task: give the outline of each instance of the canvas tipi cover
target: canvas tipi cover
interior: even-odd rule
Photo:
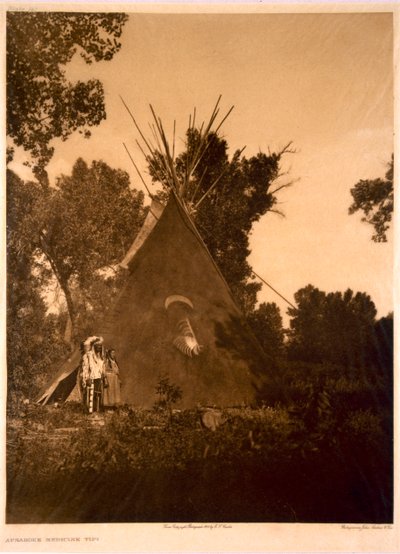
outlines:
[[[179,407],[186,408],[198,406],[235,406],[243,404],[254,404],[265,387],[271,366],[235,304],[229,289],[181,202],[172,192],[167,206],[152,215],[145,235],[126,263],[129,273],[126,283],[113,308],[95,332],[104,338],[105,348],[115,348],[121,373],[123,401],[138,407],[151,408],[156,400],[156,387],[161,376],[168,376],[171,383],[180,387],[184,391]],[[79,351],[61,369],[58,375],[40,396],[39,401],[46,402],[65,399],[74,386],[74,371],[79,361]]]

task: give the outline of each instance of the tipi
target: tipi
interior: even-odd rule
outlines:
[[[168,204],[164,207],[153,201],[143,227],[121,264],[129,272],[125,284],[113,307],[96,329],[96,333],[104,338],[105,346],[116,350],[121,373],[123,402],[150,409],[156,400],[156,388],[161,376],[168,376],[171,383],[180,387],[184,393],[179,407],[186,408],[198,406],[232,406],[255,403],[265,389],[272,367],[247,325],[235,303],[224,279],[201,238],[176,188],[171,186]],[[37,402],[44,403],[66,400],[74,388],[80,355],[78,350],[64,364],[55,378],[40,394]]]
[[[132,246],[130,255],[123,260],[129,271],[127,281],[114,306],[95,332],[103,337],[106,346],[115,348],[121,370],[123,402],[146,408],[152,407],[156,399],[155,389],[161,375],[169,375],[171,383],[181,386],[183,393],[181,406],[185,408],[201,405],[231,406],[254,403],[265,386],[267,373],[271,366],[246,324],[231,295],[229,289],[201,239],[194,225],[177,197],[172,193],[168,203],[157,220],[155,214],[162,210],[153,204],[143,231]],[[78,350],[64,364],[54,380],[42,392],[37,402],[43,403],[66,400],[75,385],[80,354]]]

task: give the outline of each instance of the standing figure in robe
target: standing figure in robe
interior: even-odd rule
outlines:
[[[115,355],[115,349],[108,349],[106,355],[106,374],[107,388],[104,388],[103,403],[104,407],[109,408],[114,408],[121,404],[121,385],[119,367]]]

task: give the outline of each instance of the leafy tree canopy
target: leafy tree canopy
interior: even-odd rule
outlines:
[[[25,184],[9,171],[8,176],[10,205],[8,221],[9,242],[19,251],[25,252],[30,264],[29,271],[35,268],[37,277],[45,281],[51,276],[55,276],[66,298],[70,318],[75,326],[78,313],[77,304],[92,305],[98,300],[100,295],[99,282],[104,280],[97,271],[120,261],[141,225],[143,218],[143,193],[130,189],[128,173],[113,169],[103,162],[95,160],[89,167],[82,159],[78,159],[73,168],[71,176],[62,176],[58,179],[56,188],[48,188],[46,192],[33,184]],[[43,262],[43,255],[48,262],[47,267]]]
[[[393,391],[393,376],[394,354],[394,327],[393,312],[384,317],[380,318],[376,323],[374,327],[375,331],[374,341],[372,347],[371,359],[374,365],[378,370],[380,375],[382,375],[386,381],[389,381],[386,392],[389,396]],[[393,397],[389,400],[393,401]]]
[[[387,242],[387,237],[386,233],[390,226],[394,205],[393,174],[393,170],[394,160],[392,156],[384,179],[360,180],[351,190],[353,202],[349,209],[349,214],[353,214],[360,210],[365,214],[361,221],[366,222],[374,227],[374,233],[371,239],[376,242]]]
[[[284,331],[279,307],[274,303],[261,303],[259,307],[250,314],[249,313],[248,319],[250,326],[265,352],[274,358],[283,356],[284,350]]]
[[[9,170],[7,182],[7,281],[7,363],[8,375],[7,384],[9,395],[7,400],[12,401],[21,395],[32,396],[43,383],[46,378],[46,371],[50,364],[66,351],[63,343],[57,318],[46,314],[46,307],[41,294],[40,281],[36,278],[32,269],[32,262],[35,245],[27,239],[35,228],[32,216],[35,212],[35,202],[40,192],[30,184],[26,184]]]
[[[119,40],[128,15],[117,13],[16,12],[8,12],[7,17],[7,133],[14,141],[16,145],[21,146],[31,154],[35,161],[34,173],[36,177],[45,182],[45,168],[53,154],[54,148],[49,145],[53,138],[67,139],[70,134],[77,130],[85,136],[90,136],[89,127],[99,124],[106,116],[105,111],[103,86],[98,80],[92,79],[86,82],[79,81],[72,83],[67,80],[65,67],[78,52],[88,64],[102,60],[110,60],[121,47]]]
[[[110,168],[107,164],[101,161],[93,161],[90,166],[80,158],[75,163],[70,176],[62,176],[57,180],[56,189],[51,195],[51,201],[46,216],[46,227],[42,231],[42,240],[50,250],[53,257],[64,270],[66,278],[76,277],[81,287],[86,289],[91,280],[91,276],[97,269],[117,263],[121,259],[130,245],[141,223],[144,195],[140,192],[130,189],[129,175],[124,171]]]
[[[310,285],[295,293],[295,298],[298,308],[288,308],[288,313],[292,318],[290,322],[289,341],[289,354],[291,358],[309,362],[330,362],[340,364],[347,367],[364,367],[368,365],[373,341],[376,310],[374,303],[366,293],[359,292],[355,293],[349,289],[344,293],[338,292],[326,293]]]

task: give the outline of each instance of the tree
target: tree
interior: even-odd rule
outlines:
[[[371,350],[371,358],[375,367],[377,368],[379,374],[384,380],[387,385],[387,393],[390,395],[393,391],[393,374],[394,352],[394,325],[393,312],[384,317],[380,318],[375,324],[374,329],[374,339]]]
[[[326,321],[326,350],[329,359],[348,367],[357,367],[366,368],[370,363],[370,349],[374,332],[375,318],[377,313],[375,305],[368,295],[360,292],[354,293],[348,288],[344,293],[336,292],[327,294],[325,315]]]
[[[54,149],[50,144],[53,139],[60,138],[65,141],[70,134],[77,130],[86,137],[90,136],[89,127],[97,125],[106,117],[103,86],[98,80],[92,79],[86,82],[79,81],[72,83],[67,80],[65,67],[77,53],[89,64],[103,60],[111,60],[121,47],[119,40],[128,15],[117,13],[107,13],[28,12],[7,12],[7,133],[17,146],[21,146],[30,153],[34,160],[34,173],[36,178],[44,184],[48,183],[45,168],[53,155]]]
[[[32,278],[23,281],[20,276],[16,276],[8,271],[9,284],[8,293],[7,316],[7,386],[10,400],[17,399],[20,393],[29,398],[36,393],[46,380],[47,372],[52,365],[68,352],[62,336],[61,326],[57,316],[47,314],[46,307],[36,282]]]
[[[34,245],[26,239],[33,230],[31,214],[35,201],[35,189],[21,180],[13,172],[8,172],[7,230],[6,235],[7,251],[7,384],[9,401],[16,400],[21,394],[28,397],[35,393],[42,384],[46,368],[66,351],[61,337],[59,321],[56,317],[47,315],[45,304],[41,295],[40,283],[32,271]],[[27,215],[22,218],[22,212]]]
[[[376,311],[375,305],[367,294],[359,292],[355,293],[349,289],[343,293],[338,292],[326,293],[309,285],[295,293],[295,299],[298,305],[297,309],[289,308],[287,313],[291,316],[288,348],[290,358],[308,362],[328,362],[338,364],[347,367],[360,367],[364,368],[370,365],[371,346],[373,342]]]
[[[78,311],[73,298],[73,290],[77,288],[83,296],[81,301],[85,311],[93,309],[93,302],[98,301],[99,295],[91,296],[95,284],[104,281],[98,271],[103,268],[112,266],[121,260],[140,227],[143,217],[143,193],[130,189],[128,173],[113,169],[103,162],[94,161],[90,167],[81,159],[78,159],[73,168],[71,177],[63,176],[57,180],[57,188],[48,204],[46,224],[40,231],[40,245],[54,272],[65,296],[71,321],[76,333]]]
[[[326,294],[312,285],[308,285],[295,293],[294,297],[298,307],[288,309],[288,313],[291,317],[290,325],[288,349],[290,357],[297,360],[318,362],[322,360],[324,355],[324,339],[322,335],[322,325],[324,318],[324,314],[326,298]]]
[[[284,351],[284,331],[282,323],[282,319],[279,308],[275,303],[261,303],[259,307],[251,313],[248,317],[249,324],[265,352],[274,358],[281,357]]]
[[[98,287],[105,281],[99,271],[120,261],[141,225],[144,214],[143,207],[144,193],[129,189],[129,177],[126,172],[113,169],[103,162],[95,162],[89,167],[82,159],[78,159],[73,168],[72,176],[62,176],[58,179],[56,188],[50,188],[44,191],[34,184],[24,185],[14,179],[9,179],[9,198],[18,196],[16,188],[23,191],[25,202],[18,202],[10,220],[10,232],[14,239],[30,258],[31,270],[36,269],[36,275],[46,284],[50,276],[55,276],[64,294],[74,333],[78,333],[78,304],[83,305],[85,311],[92,311],[101,294]],[[43,264],[43,257],[49,264]]]
[[[386,233],[390,226],[394,205],[393,175],[394,165],[394,159],[392,154],[392,158],[388,165],[384,180],[379,178],[371,180],[361,180],[350,190],[354,201],[349,210],[349,214],[353,214],[360,209],[366,215],[361,220],[373,226],[375,232],[371,238],[376,242],[387,242],[387,237]]]
[[[238,303],[246,314],[251,313],[256,303],[256,296],[262,285],[251,280],[252,270],[246,259],[250,253],[249,238],[253,224],[269,211],[281,213],[276,209],[277,200],[276,192],[290,184],[279,185],[272,191],[272,185],[280,175],[280,162],[283,154],[290,151],[290,144],[280,152],[267,155],[261,152],[248,159],[241,155],[241,151],[236,151],[230,161],[228,155],[228,143],[214,133],[208,133],[208,146],[194,171],[186,192],[186,202],[192,200],[192,214],[204,241],[231,289]],[[187,165],[187,159],[198,146],[200,134],[198,130],[192,128],[187,132],[185,150],[175,161],[175,169],[179,179],[183,181]],[[164,191],[168,191],[164,176],[156,170],[154,160],[149,158],[149,170],[154,182],[161,182],[164,186]]]

